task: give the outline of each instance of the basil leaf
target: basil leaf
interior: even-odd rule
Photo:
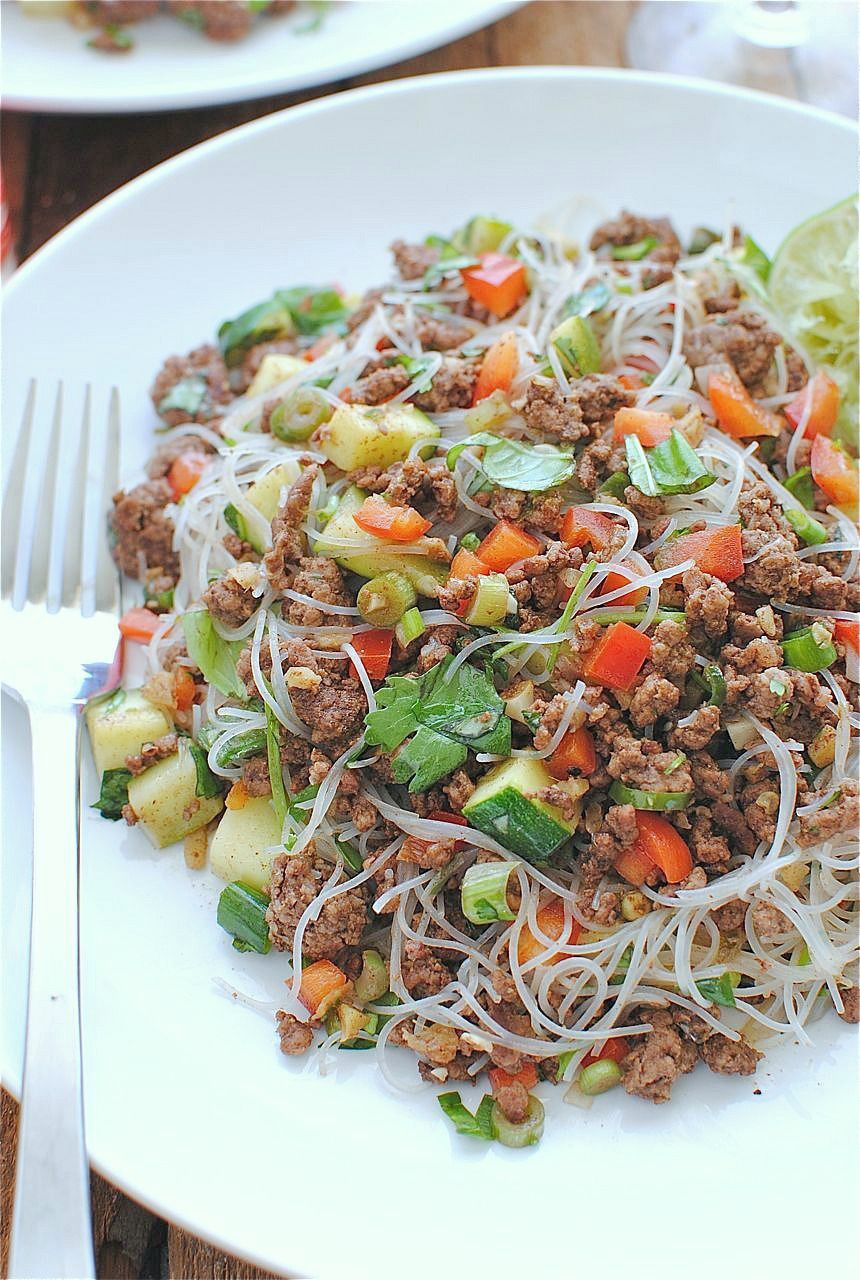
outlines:
[[[218,340],[226,363],[231,367],[239,364],[248,350],[261,342],[293,336],[297,333],[315,336],[330,330],[340,331],[349,309],[340,294],[334,289],[303,285],[287,289],[276,290],[272,297],[248,309],[234,319],[226,321],[218,328]]]
[[[340,293],[331,287],[296,286],[290,289],[277,291],[275,297],[289,313],[296,330],[304,336],[316,336],[329,331],[341,332],[349,309]]]
[[[122,816],[122,809],[128,802],[128,785],[132,777],[131,772],[123,767],[104,771],[101,779],[99,799],[90,807],[98,810],[104,818],[114,821],[119,820]]]
[[[428,369],[434,364],[432,356],[427,356],[415,358],[402,354],[391,363],[402,365],[406,370],[411,380],[418,378],[422,374],[427,374]],[[432,376],[423,376],[413,390],[413,394],[420,394],[429,390],[432,385]]]
[[[219,795],[223,789],[221,781],[215,776],[209,768],[207,754],[200,746],[189,740],[188,747],[194,761],[197,776],[195,788],[195,795],[204,798],[209,798]]]
[[[717,477],[707,470],[695,451],[677,429],[673,429],[669,439],[652,448],[646,450],[635,435],[628,435],[625,440],[630,483],[647,496],[657,496],[698,492],[714,483]]]
[[[274,810],[279,823],[283,826],[287,813],[288,805],[280,754],[280,724],[270,707],[266,703],[266,728],[265,732],[267,760]]]
[[[458,1091],[438,1095],[437,1100],[443,1111],[453,1123],[458,1134],[492,1142],[495,1136],[493,1130],[491,1116],[494,1101],[492,1095],[485,1094],[475,1113],[470,1112],[463,1103]]]
[[[480,260],[473,255],[456,253],[446,254],[444,249],[440,260],[426,269],[422,281],[422,288],[426,291],[436,286],[447,274],[479,265]]]
[[[485,451],[478,465],[485,478],[496,486],[528,492],[540,492],[559,485],[570,479],[575,471],[575,460],[571,452],[551,445],[533,445],[481,432],[460,442],[447,452],[446,460],[449,470],[453,468],[461,452],[468,447],[482,447]]]
[[[806,466],[800,468],[790,476],[783,481],[783,486],[808,510],[813,510],[815,506],[815,500],[814,487],[810,467]]]
[[[200,670],[206,680],[224,694],[246,702],[247,692],[236,671],[236,661],[245,644],[243,640],[229,641],[222,638],[216,631],[211,617],[206,609],[183,614],[181,621],[189,656]]]

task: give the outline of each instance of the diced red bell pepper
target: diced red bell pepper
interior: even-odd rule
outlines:
[[[830,436],[837,421],[840,404],[840,393],[837,383],[823,370],[818,370],[806,386],[800,389],[792,400],[784,409],[785,416],[795,429],[799,425],[811,396],[812,403],[804,431],[804,438],[811,439],[820,434]]]
[[[352,645],[364,666],[369,678],[373,681],[381,681],[385,679],[390,662],[393,642],[395,633],[393,629],[375,628],[360,632],[353,636]],[[357,679],[358,675],[354,663],[350,662],[350,674]]]
[[[404,841],[397,855],[399,861],[418,863],[426,850],[433,841],[413,835],[408,835]],[[427,815],[427,820],[467,826],[469,821],[462,815],[446,811],[433,811]],[[458,852],[466,847],[466,842],[454,838],[452,852]]]
[[[597,764],[597,759],[594,740],[592,734],[584,725],[577,729],[566,733],[556,749],[546,762],[547,767],[552,776],[561,780],[566,779],[573,768],[587,776],[593,772]]]
[[[617,440],[634,434],[645,447],[653,447],[668,439],[678,422],[668,414],[632,408],[622,408],[616,412],[614,420],[614,435]]]
[[[658,553],[658,561],[661,568],[667,568],[690,559],[704,572],[727,583],[741,576],[744,571],[741,525],[734,524],[726,526],[719,526],[680,536],[669,541]]]
[[[824,435],[817,435],[813,441],[810,459],[810,465],[813,478],[818,486],[835,505],[848,509],[854,518],[858,502],[858,464],[837,444]]]
[[[607,1041],[599,1053],[589,1052],[582,1061],[581,1065],[583,1069],[597,1061],[609,1060],[620,1062],[630,1051],[630,1043],[626,1037],[618,1036]]]
[[[622,573],[611,569],[606,575],[600,591],[601,597],[622,588],[627,584],[635,581],[634,575]],[[648,596],[648,587],[638,587],[610,601],[611,607],[622,606],[634,606],[643,602]]]
[[[778,436],[781,430],[780,423],[776,416],[756,404],[745,386],[731,366],[727,365],[711,371],[708,383],[708,394],[720,428],[735,439],[766,436]]]
[[[538,910],[536,918],[538,926],[546,936],[565,945],[575,945],[582,931],[579,922],[572,918],[566,937],[563,938],[565,922],[564,899],[555,897]],[[546,944],[535,937],[526,923],[519,937],[517,952],[519,963],[523,964],[542,954]],[[552,963],[560,953],[545,956],[543,963]]]
[[[612,520],[604,513],[582,506],[572,506],[564,514],[560,534],[561,539],[566,545],[580,547],[588,543],[596,550],[602,550],[609,546],[614,528]]]
[[[499,521],[478,546],[476,555],[493,571],[502,572],[518,561],[539,554],[542,545],[538,539],[510,521],[504,519]]]
[[[119,621],[119,629],[122,636],[126,639],[141,643],[149,643],[161,623],[160,617],[148,609],[141,607],[136,607],[127,611]]]
[[[692,857],[689,847],[673,825],[658,814],[638,810],[636,817],[638,832],[633,848],[662,871],[668,883],[677,884],[684,880],[692,870]]]
[[[851,620],[839,619],[834,622],[834,635],[839,642],[860,652],[860,618]]]
[[[462,270],[461,275],[468,295],[498,318],[502,318],[512,312],[525,297],[528,292],[525,265],[518,260],[497,252],[489,252],[480,256],[480,265]]]
[[[197,451],[189,451],[178,456],[171,465],[167,477],[170,486],[177,501],[195,486],[211,460],[211,456]]]
[[[410,506],[400,506],[387,503],[384,499],[378,496],[367,497],[353,516],[356,523],[362,530],[382,539],[400,543],[412,542],[421,537],[431,526],[431,522]]]
[[[651,639],[624,622],[617,622],[608,627],[605,634],[594,648],[587,654],[583,664],[584,677],[591,682],[622,690],[629,689],[651,652]]]
[[[513,331],[505,334],[490,346],[484,358],[474,390],[472,401],[473,406],[497,390],[507,393],[510,390],[518,369],[518,350],[516,337]]]
[[[622,850],[621,854],[616,858],[614,866],[619,875],[629,883],[637,887],[641,886],[645,881],[647,877],[654,869],[655,865],[640,848],[633,845]]]
[[[492,572],[489,566],[475,554],[465,548],[461,548],[455,554],[450,567],[450,576],[461,579],[470,576],[483,576]]]
[[[329,960],[325,959],[313,963],[305,968],[302,973],[298,998],[316,1019],[322,1019],[327,1011],[344,997],[349,987],[349,981],[345,973]]]

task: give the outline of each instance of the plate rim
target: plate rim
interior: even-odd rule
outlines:
[[[547,77],[574,83],[603,82],[665,87],[721,99],[735,99],[780,110],[789,118],[814,118],[856,136],[859,127],[847,117],[775,95],[698,78],[615,68],[537,65],[522,67],[497,67],[433,73],[350,89],[282,109],[233,128],[182,151],[126,183],[89,208],[49,239],[17,269],[3,290],[7,299],[28,285],[30,275],[74,237],[149,186],[171,178],[172,173],[197,162],[199,152],[212,153],[240,144],[245,135],[252,136],[280,128],[285,117],[300,120],[325,112],[341,109],[352,100],[408,95],[418,89],[457,82],[468,86],[490,82],[540,80]],[[225,1235],[201,1226],[160,1198],[137,1185],[135,1179],[112,1167],[110,1160],[88,1151],[90,1166],[110,1183],[166,1221],[231,1256],[236,1256],[265,1270],[278,1272],[269,1255],[243,1246],[241,1254]],[[0,1073],[4,1086],[17,1099],[20,1095],[20,1074],[16,1064],[0,1060]]]
[[[129,98],[119,95],[97,98],[61,94],[3,93],[0,99],[3,109],[54,114],[140,114],[173,110],[191,110],[253,101],[282,93],[304,92],[375,71],[446,46],[497,22],[525,5],[526,0],[471,0],[475,7],[423,36],[414,36],[371,56],[347,58],[327,75],[312,70],[271,77],[252,86],[233,86],[220,91],[211,87],[155,93],[150,97],[136,95],[129,106]]]

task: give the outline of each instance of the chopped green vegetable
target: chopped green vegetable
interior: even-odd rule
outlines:
[[[362,968],[360,974],[355,980],[354,988],[356,997],[361,1003],[370,1003],[376,1001],[388,991],[389,987],[388,971],[384,959],[377,951],[368,949],[362,952]]]
[[[580,292],[572,295],[565,304],[563,313],[565,317],[578,316],[585,317],[603,309],[612,297],[612,293],[606,282],[598,281],[589,285]]]
[[[248,541],[247,535],[248,531],[244,517],[237,509],[234,504],[230,503],[223,511],[225,521],[235,534],[244,541]]]
[[[174,385],[159,402],[157,408],[158,413],[162,416],[171,411],[180,411],[186,413],[189,418],[194,418],[201,408],[208,395],[208,384],[206,378],[200,374],[191,374]]]
[[[243,701],[247,700],[247,692],[236,671],[236,661],[245,644],[244,640],[229,641],[222,638],[217,632],[210,614],[205,609],[182,614],[181,623],[189,656],[200,670],[206,681],[227,696],[234,697]]]
[[[270,432],[279,439],[288,443],[295,443],[307,440],[315,430],[331,419],[335,408],[318,387],[310,385],[296,388],[274,409],[270,417]]]
[[[403,366],[406,370],[411,381],[418,379],[411,394],[421,394],[431,389],[433,376],[429,371],[433,366],[435,362],[432,354],[416,358],[403,354],[395,358],[391,363]]]
[[[428,267],[423,276],[422,286],[425,291],[433,288],[441,282],[445,275],[478,265],[480,259],[473,253],[464,253],[454,241],[439,236],[431,235],[426,238],[425,245],[439,249],[440,255],[438,262]]]
[[[610,608],[589,610],[587,619],[602,625],[608,625],[620,621],[624,621],[631,625],[642,622],[646,614],[646,607],[625,607],[614,609]],[[686,614],[682,611],[658,608],[653,619],[654,626],[661,621],[670,620],[682,625],[686,624]]]
[[[516,862],[489,862],[475,864],[468,868],[462,880],[461,893],[461,904],[463,913],[469,921],[475,924],[484,924],[496,921],[516,919],[516,912],[511,910],[507,898],[507,887],[510,876],[520,864]]]
[[[405,611],[395,628],[395,637],[398,644],[405,649],[413,641],[422,635],[426,630],[421,613],[416,606]]]
[[[226,886],[220,895],[217,910],[217,923],[233,936],[235,949],[252,950],[264,955],[270,951],[270,944],[266,913],[270,899],[258,890],[238,880]]]
[[[222,767],[227,767],[266,752],[267,748],[266,729],[256,728],[237,735],[226,742],[219,750],[216,757],[217,764]],[[207,732],[202,729],[198,735],[199,744],[208,752],[220,731],[214,730]]]
[[[448,451],[446,458],[447,465],[452,471],[458,458],[463,449],[481,446],[484,452],[479,464],[481,473],[492,485],[528,492],[541,492],[564,483],[574,475],[576,463],[572,452],[547,444],[535,445],[501,437],[485,432],[479,432],[459,442]]]
[[[362,618],[376,627],[388,628],[394,626],[417,601],[417,594],[412,584],[406,576],[395,571],[389,571],[374,578],[363,584],[358,593],[356,603]]]
[[[616,471],[605,480],[600,488],[600,493],[618,499],[623,499],[626,488],[630,485],[631,481],[626,471]]]
[[[469,532],[462,537],[460,541],[460,546],[464,549],[474,553],[480,544],[480,539],[477,534],[473,532]]]
[[[699,492],[716,481],[716,476],[708,470],[685,438],[677,429],[673,429],[670,438],[651,448],[645,448],[637,436],[631,434],[625,437],[625,443],[630,483],[647,496],[658,496]]]
[[[829,668],[838,658],[837,652],[833,644],[830,631],[821,622],[816,622],[811,625],[791,633],[782,640],[782,647],[786,666],[805,672],[813,673]]]
[[[464,227],[453,234],[451,243],[461,252],[478,255],[498,250],[499,246],[514,228],[510,223],[496,218],[477,215],[469,220]]]
[[[292,336],[297,333],[305,335],[317,335],[329,331],[341,332],[348,309],[339,293],[331,288],[314,288],[310,286],[298,286],[287,290],[276,290],[272,297],[250,308],[232,320],[225,321],[218,330],[218,338],[222,353],[228,366],[232,367],[239,364],[248,350],[262,342]]]
[[[795,508],[787,508],[784,513],[786,519],[800,539],[807,545],[819,545],[828,541],[830,536],[824,526],[810,515],[808,511]]]
[[[335,839],[335,846],[343,858],[345,863],[351,870],[356,871],[362,870],[363,865],[360,853],[351,845],[343,841]]]
[[[518,1149],[539,1143],[544,1131],[545,1111],[543,1105],[538,1098],[532,1095],[529,1100],[528,1109],[525,1120],[519,1123],[508,1120],[497,1102],[493,1103],[491,1114],[493,1135],[503,1146]]]
[[[727,685],[721,669],[715,664],[708,664],[701,672],[693,671],[692,678],[697,685],[710,694],[709,705],[720,706],[724,704],[727,694]]]
[[[738,260],[744,265],[749,267],[763,282],[767,281],[771,267],[770,260],[763,250],[751,236],[745,235],[741,252]]]
[[[495,1136],[491,1115],[495,1104],[491,1094],[485,1094],[474,1115],[464,1106],[459,1092],[450,1092],[438,1095],[437,1100],[441,1108],[452,1122],[457,1133],[491,1142]]]
[[[623,261],[639,261],[646,257],[658,244],[657,237],[649,235],[631,244],[613,246],[611,255],[614,260]]]
[[[274,810],[279,823],[283,825],[288,809],[287,795],[284,783],[280,752],[280,723],[267,702],[265,709],[266,719],[266,738],[267,760]]]
[[[720,240],[720,235],[716,232],[704,226],[693,228],[687,250],[690,255],[697,255],[702,253],[713,244]]]
[[[458,666],[454,679],[448,680],[446,675],[453,659],[448,658],[420,677],[390,676],[377,695],[377,710],[366,715],[366,744],[392,751],[413,733],[413,740],[399,751],[392,764],[397,781],[406,782],[411,776],[410,791],[424,790],[465,762],[467,747],[474,751],[505,755],[510,753],[510,722],[504,714],[504,705],[492,682],[466,662]]]
[[[714,1004],[726,1007],[737,1007],[734,992],[740,981],[740,973],[732,971],[727,971],[718,978],[706,979],[697,982],[696,986],[704,998]]]
[[[806,466],[800,468],[783,481],[783,486],[808,510],[814,509],[815,503],[814,485],[810,467]]]
[[[555,627],[560,636],[565,632],[574,615],[580,599],[597,565],[596,560],[589,560],[583,567]],[[547,659],[547,669],[552,672],[555,666],[560,649],[560,645],[552,647]]]
[[[680,751],[673,759],[664,771],[664,775],[668,776],[679,768],[686,762],[687,758],[686,753]]]
[[[189,741],[188,746],[195,765],[197,778],[195,791],[197,796],[204,798],[211,798],[220,794],[224,786],[223,781],[214,775],[208,765],[207,753],[193,741]]]
[[[688,807],[696,793],[692,791],[678,791],[672,792],[648,791],[629,787],[617,780],[611,784],[609,794],[618,805],[631,804],[636,810],[657,811],[677,811]]]
[[[600,370],[601,364],[600,348],[591,326],[586,318],[581,315],[573,315],[561,323],[550,335],[550,340],[556,349],[565,373],[569,376],[580,377]]]
[[[621,1072],[617,1062],[608,1058],[596,1061],[583,1068],[578,1078],[577,1083],[580,1090],[587,1097],[600,1095],[619,1084],[621,1080]]]
[[[104,818],[114,821],[119,820],[122,816],[122,808],[128,804],[128,785],[132,777],[130,771],[124,768],[106,769],[102,775],[99,798],[91,807],[98,810]]]
[[[513,603],[509,584],[504,574],[494,573],[478,577],[476,594],[470,603],[463,620],[470,626],[483,627],[490,627],[500,624],[511,610]]]

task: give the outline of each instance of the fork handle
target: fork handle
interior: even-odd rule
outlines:
[[[87,1280],[95,1275],[83,1102],[79,985],[79,813],[78,762],[80,717],[75,709],[48,709],[30,705],[34,786],[32,905],[26,1040],[16,1171],[16,1190],[8,1274],[20,1280]]]

